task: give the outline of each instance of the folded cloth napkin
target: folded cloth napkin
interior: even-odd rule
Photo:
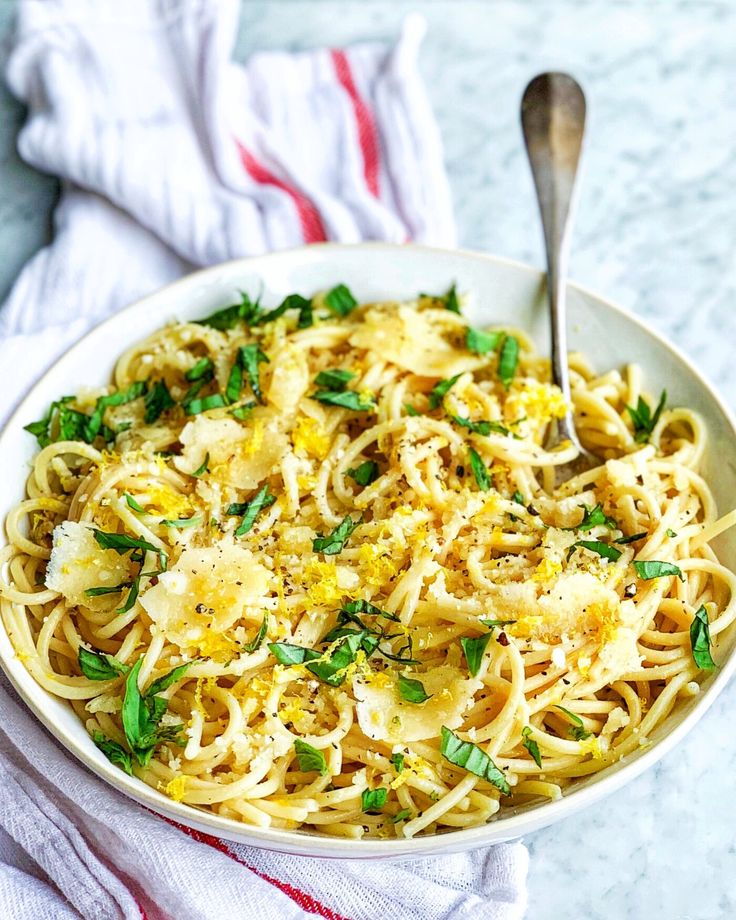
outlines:
[[[29,107],[29,119],[19,138],[25,160],[62,178],[65,190],[55,215],[55,242],[29,262],[0,312],[0,358],[14,373],[5,377],[3,415],[52,358],[101,317],[196,266],[312,241],[378,239],[453,244],[454,227],[438,132],[416,67],[423,22],[410,17],[395,47],[367,43],[342,51],[258,54],[244,67],[230,61],[238,14],[237,0],[125,0],[37,0],[20,4],[16,42],[7,68],[10,87]],[[0,917],[12,920],[112,920],[147,917],[153,920],[237,920],[254,917],[289,920],[312,915],[360,920],[386,916],[423,919],[465,917],[516,920],[524,914],[527,852],[521,843],[417,861],[359,862],[292,857],[230,843],[176,826],[113,791],[66,754],[23,707],[3,677],[0,694]]]

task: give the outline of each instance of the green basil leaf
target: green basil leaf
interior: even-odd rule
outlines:
[[[146,697],[152,697],[161,692],[167,689],[174,683],[181,679],[189,668],[196,662],[192,660],[176,667],[171,670],[166,674],[152,682],[146,691]]]
[[[648,532],[643,532],[632,535],[623,537],[613,541],[620,545],[624,545],[632,543],[644,538],[648,536]]]
[[[412,417],[417,417],[422,415],[422,413],[406,402],[403,407],[407,414]]]
[[[315,378],[314,383],[322,389],[337,392],[341,392],[345,390],[348,382],[356,377],[355,373],[342,369],[329,369],[319,373]]]
[[[350,536],[363,520],[362,516],[355,521],[348,514],[339,525],[329,534],[325,536],[320,533],[314,538],[312,543],[314,552],[320,552],[326,555],[334,555],[341,552]]]
[[[506,335],[500,349],[498,365],[498,375],[505,388],[508,389],[515,374],[517,369],[519,352],[519,344],[517,339],[512,336]]]
[[[652,413],[650,407],[646,401],[640,395],[636,407],[626,406],[634,427],[634,438],[636,442],[641,443],[647,442],[660,418],[662,412],[666,404],[667,395],[665,390],[663,390],[654,413]]]
[[[188,519],[162,519],[160,522],[161,525],[175,529],[186,529],[201,523],[202,518],[201,515],[195,515]]]
[[[78,662],[83,675],[91,680],[100,681],[114,679],[128,672],[130,668],[111,655],[101,652],[87,649],[80,645],[78,649]]]
[[[585,730],[582,718],[559,704],[554,707],[561,711],[570,719],[573,724],[570,728],[569,732],[572,738],[577,741],[584,740],[591,736],[591,733]]]
[[[633,564],[638,576],[644,580],[649,580],[660,577],[672,575],[676,575],[681,581],[685,582],[685,577],[680,568],[675,564],[668,562],[653,560],[647,560],[643,561],[634,561]]]
[[[454,283],[448,291],[444,298],[445,308],[451,312],[459,315],[461,312],[460,305],[456,290],[456,286]]]
[[[463,741],[451,730],[443,725],[441,732],[441,753],[451,764],[461,767],[474,774],[488,781],[505,795],[509,795],[511,790],[505,775],[495,764],[488,754],[476,745],[468,741]]]
[[[141,538],[135,538],[125,534],[121,534],[102,531],[98,529],[93,529],[93,534],[96,541],[103,549],[114,549],[118,554],[122,555],[132,550],[150,551],[160,555],[166,555],[155,546],[149,542]]]
[[[233,403],[239,396],[242,385],[242,374],[244,374],[258,402],[263,403],[263,399],[260,384],[259,367],[260,363],[270,363],[269,359],[257,344],[249,344],[238,349],[237,355],[226,390],[226,396]],[[233,395],[236,388],[237,394]]]
[[[522,730],[523,747],[529,752],[538,767],[542,768],[542,760],[538,744],[536,741],[531,738],[531,729],[529,726],[525,726]]]
[[[310,396],[310,398],[328,405],[332,405],[356,411],[370,411],[375,409],[376,403],[372,395],[351,390],[345,390],[341,392],[337,392],[325,390],[319,390]]]
[[[512,496],[512,500],[516,503],[525,506],[525,502],[522,494],[517,490]]]
[[[245,292],[241,292],[241,302],[217,311],[205,318],[193,321],[194,323],[211,327],[221,331],[225,331],[234,328],[239,322],[244,321],[250,324],[258,317],[260,310],[258,303],[254,303]]]
[[[214,409],[224,407],[228,405],[223,394],[215,393],[204,397],[182,402],[186,415],[194,415]]]
[[[462,375],[462,372],[450,378],[440,380],[432,389],[428,397],[430,409],[436,409],[441,405],[445,396]]]
[[[113,764],[119,766],[126,773],[131,776],[133,775],[131,754],[127,751],[118,743],[108,738],[100,731],[97,730],[92,733],[92,739],[94,743]]]
[[[358,304],[351,292],[344,284],[339,284],[333,288],[325,295],[324,300],[327,307],[334,314],[341,317],[347,316]]]
[[[258,650],[261,646],[266,636],[268,627],[268,612],[265,611],[261,625],[254,639],[243,646],[245,652],[252,653]]]
[[[276,497],[270,494],[268,484],[264,484],[251,500],[244,504],[239,503],[230,505],[227,510],[228,514],[243,514],[242,520],[235,532],[236,537],[243,536],[251,530],[260,513],[276,501]]]
[[[400,622],[400,618],[395,614],[384,610],[363,599],[345,602],[340,612],[350,616],[362,613],[387,619],[394,622]],[[363,626],[362,622],[358,620],[359,625]]]
[[[309,300],[303,299],[304,303],[300,306],[297,327],[299,330],[310,327],[314,324],[313,311],[313,301]],[[299,295],[291,295],[295,297]]]
[[[129,612],[134,606],[138,597],[140,585],[140,576],[136,576],[131,583],[129,592],[122,607],[117,609],[115,613],[122,614]]]
[[[469,450],[470,465],[479,489],[483,491],[488,491],[491,487],[492,483],[491,476],[480,455],[471,447]]]
[[[513,624],[517,622],[516,620],[506,620],[492,619],[482,618],[478,621],[490,629],[497,627],[503,628],[505,626]]]
[[[418,704],[422,703],[430,699],[432,695],[426,693],[424,686],[421,681],[399,674],[398,681],[399,692],[402,699],[408,702]]]
[[[618,560],[621,556],[622,552],[611,545],[598,540],[579,540],[573,546],[584,548],[612,561]]]
[[[146,513],[144,508],[130,495],[127,493],[125,493],[124,497],[129,508],[139,513]]]
[[[308,772],[315,771],[323,776],[328,774],[328,769],[325,757],[322,751],[317,749],[300,739],[296,739],[294,743],[294,748],[299,765],[299,769],[303,772]]]
[[[154,382],[153,386],[149,389],[145,396],[144,403],[145,408],[144,415],[144,420],[146,424],[151,424],[156,421],[167,410],[173,407],[176,404],[171,396],[166,384],[162,379]]]
[[[347,470],[347,475],[355,481],[359,485],[364,487],[375,481],[380,475],[378,464],[374,461],[365,461],[356,468],[351,468]]]
[[[491,633],[486,634],[475,638],[462,637],[460,640],[469,670],[472,676],[476,676],[479,672],[485,650],[491,638]]]
[[[386,802],[388,794],[388,789],[384,787],[379,787],[373,790],[367,789],[363,790],[361,799],[362,803],[362,810],[367,813],[377,812],[381,810]]]
[[[201,465],[194,471],[190,475],[194,478],[199,478],[207,472],[210,459],[210,455],[209,450],[205,455],[204,459]]]
[[[87,589],[84,592],[86,596],[93,597],[102,596],[115,593],[120,593],[126,588],[130,587],[131,582],[125,582],[112,586],[100,586]]]
[[[185,374],[185,379],[190,382],[202,380],[209,380],[213,378],[214,374],[214,364],[210,357],[201,357]]]
[[[98,398],[93,413],[86,420],[82,439],[91,443],[99,433],[106,434],[110,431],[103,431],[106,427],[103,423],[105,410],[111,406],[117,406],[129,403],[147,393],[147,382],[138,380],[125,390],[104,396]],[[107,441],[113,439],[106,436]]]
[[[269,650],[279,663],[288,666],[299,665],[320,657],[320,653],[313,649],[282,642],[269,643]]]
[[[320,679],[333,686],[340,686],[344,681],[346,668],[354,662],[358,651],[366,637],[366,633],[362,631],[344,637],[328,656],[318,656],[319,660],[311,659],[306,666],[308,670]]]
[[[496,349],[503,335],[501,332],[487,332],[475,329],[471,327],[467,327],[465,340],[468,350],[479,355],[484,355],[491,351]]]
[[[247,403],[230,409],[230,414],[238,420],[247,420],[251,416],[256,404],[255,400]]]
[[[484,420],[474,421],[460,416],[450,415],[449,417],[457,424],[468,429],[472,432],[484,436],[488,436],[492,432],[510,436],[511,434],[510,430],[496,421],[490,421]]]
[[[390,758],[390,762],[394,767],[397,774],[401,773],[403,769],[405,757],[403,753],[398,752],[392,754]]]
[[[713,670],[716,666],[711,654],[711,643],[708,614],[705,606],[701,605],[695,613],[690,628],[690,637],[693,659],[697,667],[702,670]]]
[[[583,511],[583,518],[579,524],[572,527],[561,528],[568,531],[580,530],[578,531],[589,531],[598,526],[605,526],[610,529],[618,529],[618,524],[614,519],[606,515],[603,510],[602,506],[600,503],[592,507],[583,504],[579,506]]]
[[[677,532],[676,532],[670,528],[669,527],[666,531],[666,535],[671,538],[675,538],[678,536]]]
[[[410,817],[412,813],[410,809],[406,808],[401,810],[393,816],[391,818],[391,823],[396,824],[405,820]]]

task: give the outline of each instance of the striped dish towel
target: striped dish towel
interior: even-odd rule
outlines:
[[[29,119],[20,136],[20,152],[28,162],[63,179],[64,191],[55,215],[55,241],[28,263],[0,312],[0,359],[14,371],[5,377],[2,416],[55,355],[102,317],[197,266],[309,242],[375,239],[454,244],[453,220],[438,134],[416,66],[424,24],[410,17],[395,47],[367,43],[346,50],[257,54],[243,67],[230,61],[238,14],[237,0],[34,0],[20,3],[17,34],[7,73],[12,91],[29,106]],[[524,915],[527,854],[521,843],[410,862],[325,861],[287,856],[229,843],[171,824],[107,787],[59,748],[19,702],[3,678],[0,693],[0,917],[12,920],[141,920],[294,920],[308,916],[370,920],[382,916],[421,920],[472,916],[476,920],[518,920]]]

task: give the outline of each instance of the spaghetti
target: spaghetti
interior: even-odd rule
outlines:
[[[40,440],[24,499],[8,516],[0,596],[3,620],[18,655],[39,685],[70,703],[98,746],[118,766],[179,801],[254,825],[302,829],[346,837],[405,836],[479,825],[506,808],[559,797],[565,788],[642,747],[681,699],[697,694],[703,673],[714,666],[710,643],[734,621],[734,575],[719,563],[708,541],[734,522],[735,511],[719,520],[710,490],[698,473],[707,435],[697,414],[643,397],[637,367],[596,375],[580,355],[570,356],[576,426],[584,444],[602,458],[600,466],[556,487],[554,468],[574,458],[572,444],[545,449],[547,430],[567,409],[544,360],[521,330],[468,327],[455,291],[406,303],[358,304],[344,284],[311,299],[293,295],[269,313],[247,298],[199,322],[170,324],[122,354],[109,387],[62,398],[29,430]]]

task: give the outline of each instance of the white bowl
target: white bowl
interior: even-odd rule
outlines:
[[[0,518],[22,498],[26,466],[34,452],[34,442],[21,426],[43,415],[52,400],[85,384],[107,384],[114,364],[123,349],[173,318],[195,319],[231,302],[239,288],[256,295],[262,288],[264,305],[273,306],[293,290],[306,295],[344,281],[361,301],[386,298],[408,299],[420,291],[443,292],[454,282],[471,297],[465,313],[474,325],[510,322],[531,331],[542,351],[548,352],[544,275],[530,266],[475,253],[381,244],[343,246],[327,244],[227,263],[191,275],[126,308],[91,331],[50,369],[21,403],[0,436]],[[673,748],[710,706],[731,677],[736,664],[732,643],[720,642],[721,667],[704,682],[702,692],[679,707],[653,735],[649,746],[575,785],[559,800],[509,811],[487,825],[408,840],[344,840],[301,831],[256,828],[175,802],[112,765],[93,744],[71,707],[39,687],[16,657],[4,628],[0,627],[0,663],[20,696],[51,733],[86,766],[117,789],[156,812],[201,831],[255,846],[303,855],[364,858],[453,852],[507,840],[550,824],[592,804],[634,778]],[[728,509],[736,490],[736,424],[728,409],[685,357],[637,318],[579,286],[569,287],[569,347],[584,352],[600,371],[634,361],[644,368],[647,390],[657,393],[666,386],[670,404],[686,404],[703,415],[710,435],[703,471],[721,510]],[[736,536],[732,531],[714,544],[723,563],[736,570]]]

